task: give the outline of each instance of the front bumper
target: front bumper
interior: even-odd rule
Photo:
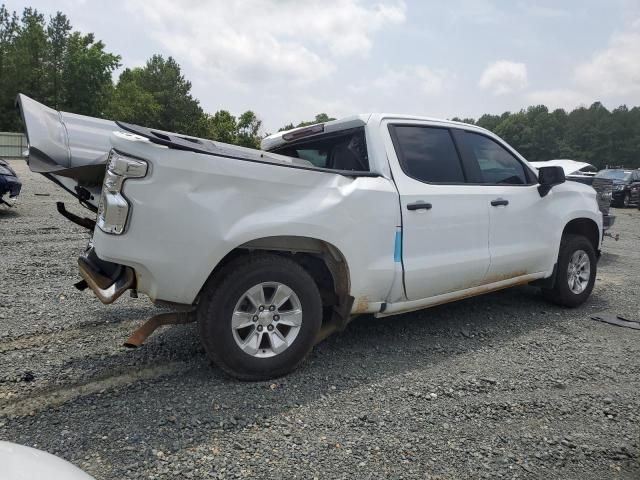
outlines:
[[[9,194],[9,197],[13,198],[19,195],[22,185],[18,178],[14,176],[10,175],[0,175],[0,198],[6,194]]]

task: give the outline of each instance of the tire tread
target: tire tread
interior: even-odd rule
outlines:
[[[590,295],[594,285],[597,268],[597,262],[595,254],[595,248],[585,236],[577,234],[565,234],[561,240],[558,257],[555,285],[551,288],[543,288],[542,293],[545,298],[552,303],[562,306],[573,308],[578,306],[585,302]],[[590,283],[584,292],[579,295],[573,294],[566,283],[565,279],[561,277],[566,269],[568,262],[568,257],[579,245],[589,256],[591,264]]]
[[[313,285],[313,301],[320,312],[321,320],[321,302],[320,295],[315,282],[309,273],[299,264],[286,256],[275,254],[264,254],[260,253],[243,256],[233,260],[223,267],[215,276],[208,280],[203,289],[197,311],[198,327],[201,341],[209,358],[227,375],[243,381],[260,381],[280,377],[296,369],[310,354],[314,346],[312,342],[296,362],[284,366],[276,370],[265,372],[249,372],[235,369],[223,356],[219,348],[214,348],[215,341],[210,338],[209,322],[221,321],[215,314],[220,308],[233,285],[241,279],[243,275],[265,269],[285,270],[293,273]],[[317,330],[320,325],[318,320]],[[309,314],[305,314],[308,320]]]

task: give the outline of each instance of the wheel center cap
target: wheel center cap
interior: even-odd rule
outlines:
[[[269,312],[268,310],[264,310],[264,311],[258,313],[258,324],[263,326],[264,328],[272,323],[273,312]]]

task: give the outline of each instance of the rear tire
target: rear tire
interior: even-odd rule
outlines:
[[[322,321],[322,303],[316,283],[306,270],[289,258],[274,254],[261,254],[240,258],[229,263],[216,275],[217,279],[207,283],[203,290],[197,312],[197,316],[200,338],[209,358],[226,373],[240,380],[257,381],[279,377],[293,371],[308,355],[314,346]]]
[[[597,261],[594,247],[588,239],[581,235],[567,234],[562,237],[557,264],[555,284],[553,288],[542,289],[542,293],[547,300],[559,305],[574,308],[585,302],[593,290],[597,269]],[[586,269],[580,266],[585,265]]]

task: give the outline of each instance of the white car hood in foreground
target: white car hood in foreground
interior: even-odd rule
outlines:
[[[45,452],[29,447],[3,441],[0,441],[0,477],[4,480],[38,480],[42,479],[53,480],[94,480],[93,478],[73,465],[60,458]]]

